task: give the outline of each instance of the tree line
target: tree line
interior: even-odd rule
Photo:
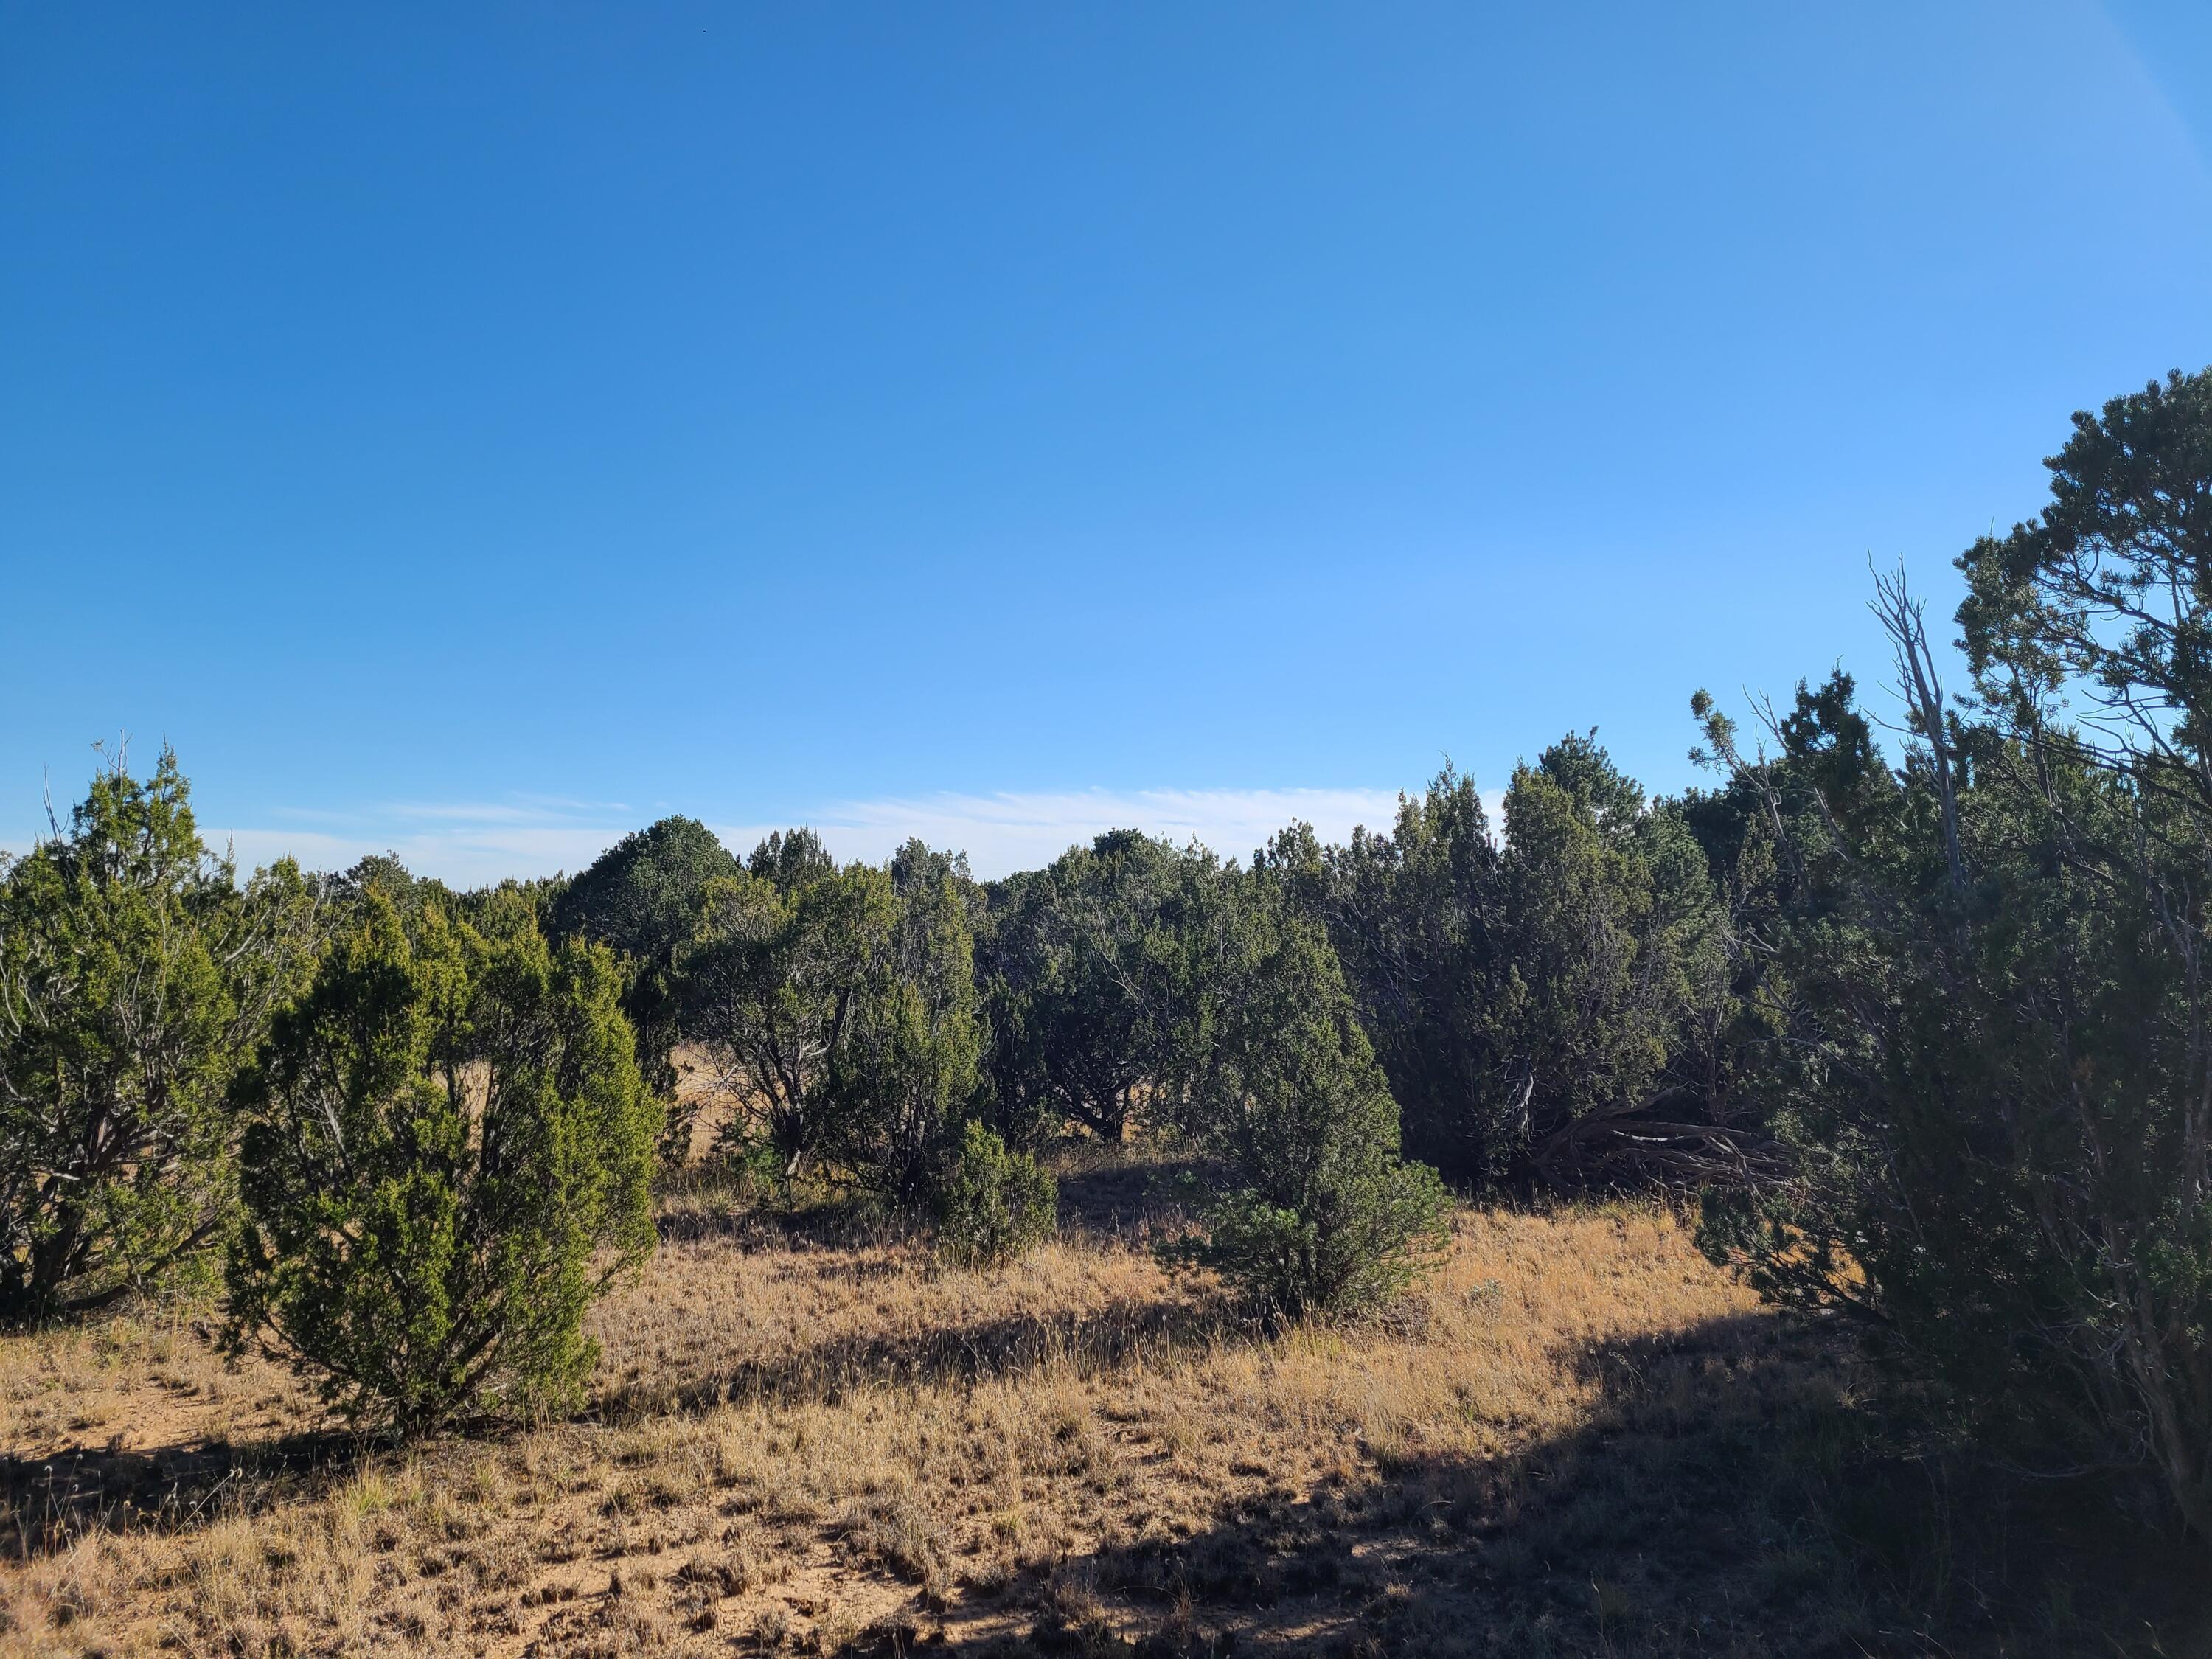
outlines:
[[[1990,1453],[2045,1473],[2132,1470],[2197,1533],[2212,1537],[2212,374],[2172,376],[2075,418],[2039,517],[1966,549],[1957,624],[1970,678],[1953,695],[1902,573],[1875,583],[1904,713],[1890,750],[1844,672],[1735,714],[1692,699],[1705,786],[1652,798],[1585,732],[1514,770],[1495,824],[1470,779],[1449,767],[1380,827],[1333,845],[1292,824],[1243,861],[1118,830],[1006,880],[975,881],[961,855],[910,842],[884,864],[841,863],[805,829],[770,836],[741,860],[695,821],[670,817],[628,838],[578,877],[457,893],[383,858],[325,877],[283,863],[245,879],[202,843],[173,756],[140,778],[114,753],[70,820],[0,872],[0,1318],[69,1318],[179,1278],[222,1281],[228,1341],[289,1356],[357,1420],[404,1429],[574,1402],[589,1370],[584,1307],[652,1246],[650,1187],[698,1138],[674,1065],[681,1044],[735,1104],[704,1157],[762,1194],[841,1187],[931,1230],[950,1255],[988,1264],[1049,1234],[1055,1199],[1041,1154],[1060,1136],[1157,1139],[1188,1154],[1199,1224],[1161,1249],[1282,1318],[1335,1312],[1410,1284],[1442,1241],[1449,1194],[1667,1188],[1698,1204],[1701,1245],[1778,1302],[1844,1318]]]

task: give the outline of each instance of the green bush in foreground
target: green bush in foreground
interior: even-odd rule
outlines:
[[[2130,1473],[2163,1489],[2172,1516],[2212,1540],[2212,908],[2205,884],[2212,807],[2212,372],[2172,378],[2083,414],[2050,468],[2052,499],[2038,519],[1975,543],[1958,562],[1969,591],[1956,615],[1976,694],[1946,699],[1920,606],[1897,576],[1876,586],[1910,709],[1911,740],[1899,767],[1885,764],[1841,672],[1772,726],[1773,753],[1739,748],[1735,727],[1702,693],[1693,706],[1729,782],[1713,805],[1771,842],[1756,896],[1771,997],[1788,1022],[1759,1090],[1789,1163],[1784,1180],[1705,1197],[1701,1243],[1786,1305],[1847,1311],[1988,1454],[2038,1473]]]
[[[1016,1259],[1051,1237],[1056,1226],[1057,1183],[1052,1176],[1027,1154],[1009,1152],[999,1134],[978,1121],[967,1123],[963,1143],[945,1176],[938,1201],[939,1250],[951,1259],[969,1265],[990,1265]]]
[[[321,1396],[356,1425],[415,1433],[472,1415],[562,1409],[578,1399],[596,1352],[580,1332],[583,1312],[617,1271],[647,1255],[653,1240],[648,1191],[658,1112],[639,1083],[630,1029],[619,1011],[620,975],[605,950],[574,942],[553,951],[532,927],[492,941],[430,906],[410,932],[387,898],[373,893],[328,953],[307,994],[279,1015],[257,1064],[242,1077],[237,1097],[247,1118],[240,1179],[247,1220],[231,1253],[229,1346],[254,1342],[316,1377]]]
[[[133,777],[118,750],[69,821],[17,861],[0,854],[0,1322],[16,1323],[90,1312],[161,1281],[221,1237],[233,1218],[233,1143],[225,1095],[240,1056],[260,1042],[272,1006],[295,988],[313,950],[316,903],[297,869],[287,861],[239,886],[229,860],[211,855],[195,826],[187,781],[166,748],[151,777]]]

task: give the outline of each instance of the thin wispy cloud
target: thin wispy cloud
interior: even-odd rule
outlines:
[[[1179,844],[1194,840],[1220,853],[1244,857],[1293,820],[1310,822],[1324,840],[1342,840],[1357,825],[1387,826],[1396,811],[1394,790],[1290,788],[1243,790],[1090,790],[1058,793],[947,793],[832,804],[812,822],[827,845],[844,858],[882,859],[912,836],[936,847],[966,851],[978,876],[992,877],[1045,864],[1072,846],[1114,828],[1135,828]],[[757,833],[737,827],[718,831],[732,848],[750,847]]]
[[[991,878],[1041,864],[1111,828],[1135,828],[1180,844],[1194,840],[1224,854],[1244,857],[1293,820],[1310,823],[1324,840],[1343,840],[1357,824],[1384,828],[1396,811],[1395,792],[1368,788],[1257,789],[957,793],[833,802],[787,821],[752,823],[708,820],[726,845],[742,858],[770,830],[806,823],[841,859],[880,861],[911,836],[941,848],[965,851],[978,877]],[[650,816],[617,804],[524,796],[495,802],[393,802],[349,814],[306,811],[275,813],[271,823],[208,830],[213,844],[230,843],[240,865],[250,868],[288,855],[314,869],[342,869],[368,855],[392,852],[411,870],[463,886],[580,870]]]
[[[402,800],[374,804],[349,811],[286,808],[271,814],[272,822],[224,828],[204,823],[204,832],[213,847],[229,846],[240,866],[250,868],[289,856],[311,869],[341,870],[372,854],[394,854],[412,871],[465,887],[581,869],[638,824],[636,813],[625,804],[540,795],[518,795],[502,799],[453,802]]]

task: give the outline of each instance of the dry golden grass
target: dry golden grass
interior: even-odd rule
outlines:
[[[0,1340],[0,1447],[14,1452],[12,1559],[0,1561],[1,1654],[597,1654],[884,1650],[941,1639],[1018,1650],[1212,1652],[1223,1643],[1348,1652],[1855,1652],[1881,1645],[1881,1611],[1805,1516],[1824,1428],[1847,1403],[1844,1374],[1823,1342],[1765,1313],[1695,1254],[1679,1220],[1654,1206],[1462,1213],[1447,1261],[1419,1296],[1372,1324],[1265,1334],[1239,1322],[1202,1285],[1165,1278],[1145,1249],[1137,1176],[1105,1167],[1074,1183],[1096,1222],[1003,1273],[951,1272],[899,1239],[733,1217],[695,1197],[667,1218],[678,1238],[592,1316],[604,1349],[594,1410],[583,1420],[390,1455],[323,1437],[308,1398],[274,1367],[222,1363],[190,1319],[137,1316],[94,1331]]]

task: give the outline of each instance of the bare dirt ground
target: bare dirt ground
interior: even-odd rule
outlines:
[[[1060,1242],[1003,1272],[962,1273],[835,1212],[763,1218],[697,1194],[670,1203],[657,1259],[592,1316],[603,1351],[591,1410],[577,1420],[394,1452],[337,1436],[287,1370],[215,1354],[204,1310],[136,1310],[96,1328],[0,1339],[0,1655],[414,1653],[496,1655],[900,1652],[938,1644],[998,1652],[1544,1654],[2194,1653],[2207,1646],[2201,1559],[2093,1522],[2074,1531],[1927,1458],[1887,1451],[1862,1377],[1832,1334],[1768,1314],[1698,1256],[1676,1217],[1649,1205],[1462,1212],[1448,1261],[1419,1295],[1369,1324],[1266,1332],[1241,1321],[1206,1283],[1164,1276],[1145,1247],[1163,1213],[1142,1161],[1093,1156],[1069,1168]]]

